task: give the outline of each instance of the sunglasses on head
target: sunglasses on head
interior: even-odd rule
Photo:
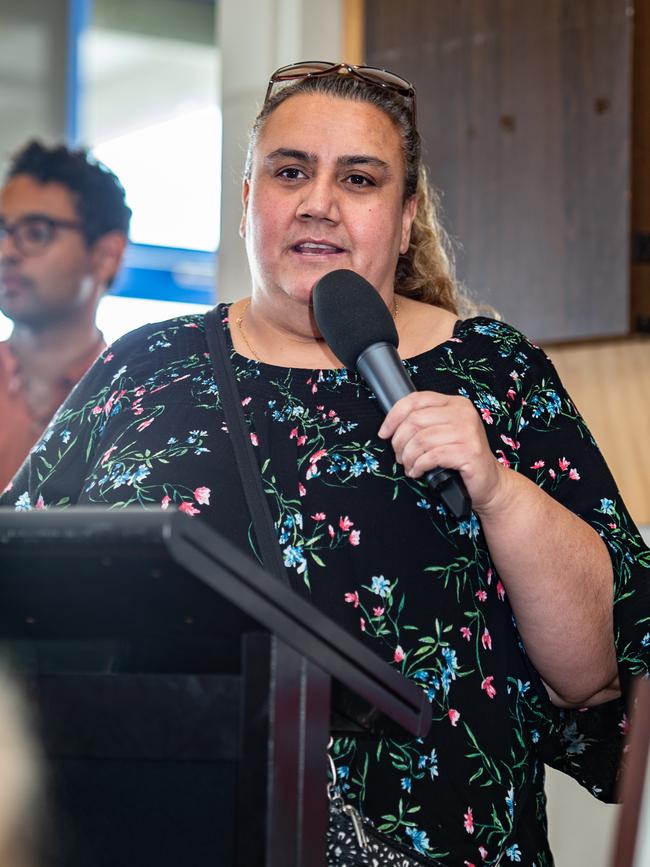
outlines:
[[[340,74],[349,76],[370,84],[394,91],[400,95],[410,100],[410,108],[414,126],[416,120],[416,105],[415,88],[408,80],[387,70],[370,66],[335,63],[324,61],[305,61],[284,66],[276,70],[271,76],[264,101],[266,105],[279,84],[308,78]]]

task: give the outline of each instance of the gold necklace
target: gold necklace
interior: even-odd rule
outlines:
[[[261,359],[248,338],[244,329],[244,318],[251,304],[251,299],[248,299],[241,313],[235,320],[238,330],[243,340],[255,361],[261,362]],[[394,296],[394,304],[392,314],[394,320],[396,320],[399,312],[399,306],[397,296]]]
[[[240,334],[250,352],[255,360],[260,361],[261,360],[247,337],[243,325],[243,319],[250,306],[251,301],[248,299],[240,315],[236,319],[236,324]]]

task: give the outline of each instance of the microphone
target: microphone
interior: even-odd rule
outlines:
[[[316,322],[323,337],[336,356],[349,368],[356,369],[373,391],[383,412],[387,413],[398,400],[416,390],[397,353],[399,338],[391,313],[380,295],[368,281],[352,270],[340,269],[324,275],[313,288],[313,309]],[[426,473],[425,478],[430,488],[456,518],[468,518],[471,512],[471,501],[459,471],[436,467]]]

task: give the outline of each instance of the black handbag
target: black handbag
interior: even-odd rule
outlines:
[[[283,582],[289,583],[278,543],[273,520],[263,489],[259,468],[246,424],[237,385],[230,361],[227,342],[218,312],[215,307],[205,315],[206,336],[216,381],[247,504],[251,515],[257,541],[265,567]],[[336,786],[336,769],[329,753],[331,779],[327,791],[330,805],[327,838],[327,867],[382,867],[389,864],[398,867],[426,867],[428,862],[414,857],[412,853],[378,832],[371,821],[361,816],[353,806],[346,804]]]

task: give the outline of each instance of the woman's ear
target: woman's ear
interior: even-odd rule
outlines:
[[[404,255],[408,251],[410,243],[411,228],[414,221],[417,209],[417,197],[414,195],[405,201],[403,208],[402,219],[402,230],[400,248],[400,254]]]
[[[242,216],[240,221],[239,232],[241,238],[245,238],[246,232],[246,225],[248,202],[250,191],[250,185],[249,180],[245,179],[242,186]]]

